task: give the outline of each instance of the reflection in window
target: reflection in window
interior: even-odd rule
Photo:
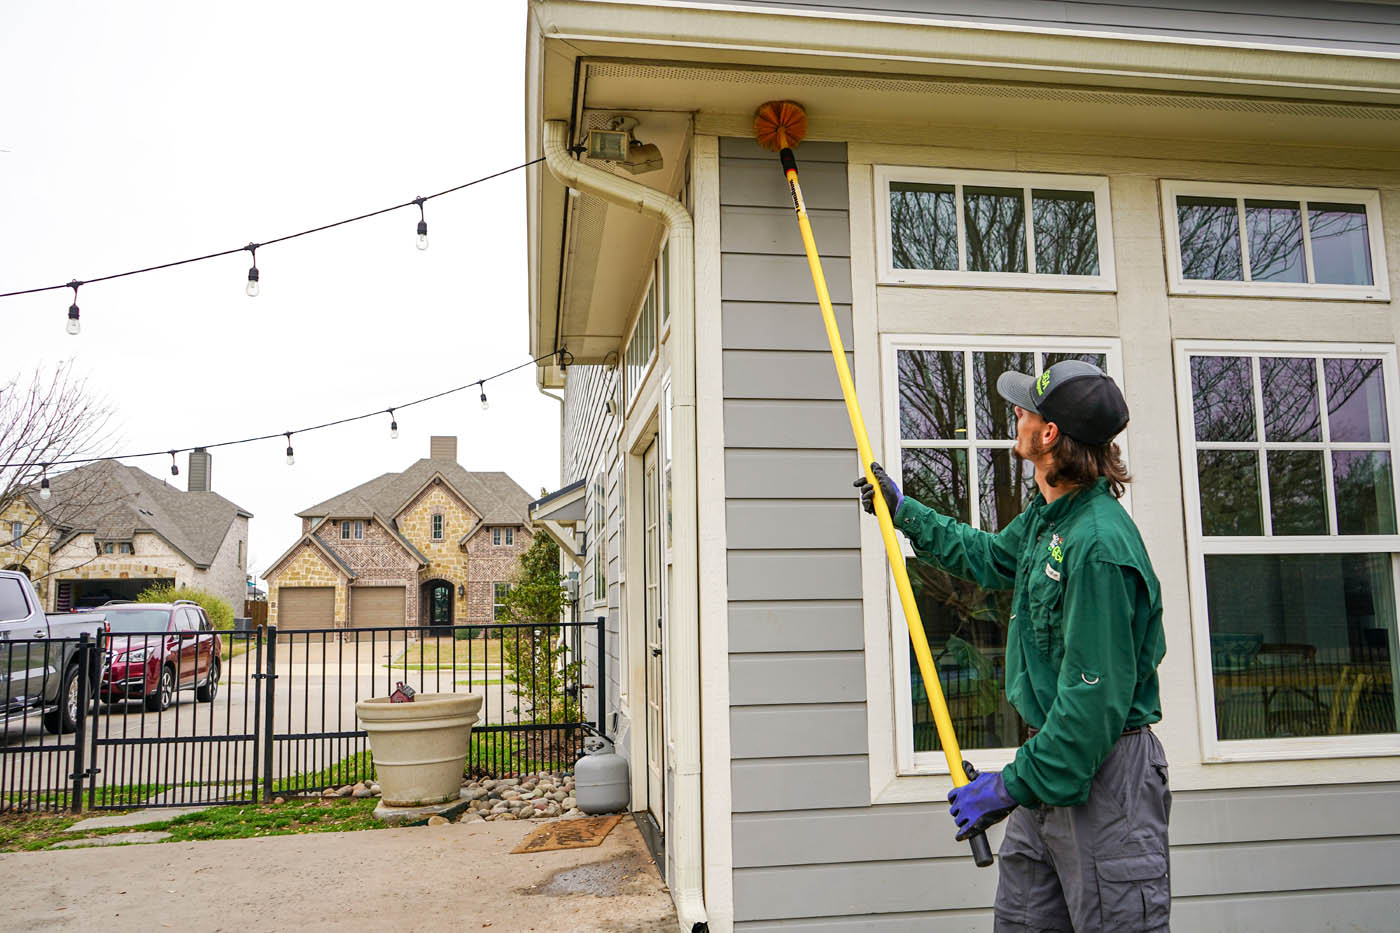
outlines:
[[[967,270],[987,272],[1026,272],[1025,223],[1023,194],[1022,189],[966,186],[963,191],[967,265]]]
[[[1241,280],[1243,276],[1236,202],[1232,199],[1181,196],[1177,198],[1177,218],[1181,264],[1181,275],[1183,279]]]
[[[892,182],[890,186],[890,217],[892,254],[895,268],[902,269],[958,270],[955,192],[953,185],[936,185],[900,182]]]
[[[1354,204],[1309,203],[1309,221],[1315,278],[1318,283],[1371,285],[1373,277],[1365,206]]]
[[[1205,356],[1193,356],[1190,364],[1194,418],[1197,441],[1253,441],[1256,436],[1251,363],[1249,357]]]
[[[1203,534],[1211,536],[1259,535],[1263,533],[1259,499],[1258,456],[1254,451],[1224,450],[1200,450],[1197,454],[1197,464]]]
[[[1270,441],[1317,441],[1321,439],[1321,422],[1319,414],[1316,360],[1311,358],[1260,357],[1260,369],[1264,411],[1265,438]]]
[[[963,370],[964,354],[917,350],[901,350],[898,354],[900,405],[900,437],[927,439],[963,439],[966,431],[966,412]]]
[[[1285,201],[1245,200],[1245,216],[1249,247],[1251,281],[1306,282],[1303,257],[1302,217],[1299,203]]]
[[[1395,612],[1392,554],[1207,554],[1205,568],[1217,737],[1224,740],[1370,734],[1396,731],[1397,706],[1394,686]]]
[[[1032,208],[1037,274],[1099,275],[1099,266],[1094,197],[1092,192],[1035,189],[1032,193]]]
[[[1328,415],[1331,440],[1347,442],[1385,442],[1388,438],[1381,361],[1374,359],[1349,359],[1341,358],[1324,360],[1324,371],[1328,397]]]

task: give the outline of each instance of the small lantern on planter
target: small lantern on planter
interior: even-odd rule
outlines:
[[[397,682],[396,689],[390,697],[390,703],[406,703],[413,702],[416,691],[410,686],[406,685],[402,682]]]

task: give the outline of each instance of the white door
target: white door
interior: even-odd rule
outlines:
[[[665,833],[664,812],[665,744],[663,695],[664,683],[663,621],[661,597],[660,507],[657,445],[654,440],[644,455],[643,464],[644,586],[644,616],[643,621],[647,654],[646,664],[647,807],[661,831]]]

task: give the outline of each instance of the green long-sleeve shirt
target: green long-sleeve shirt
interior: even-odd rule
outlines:
[[[1096,484],[1047,503],[1038,493],[1024,512],[998,534],[976,530],[906,497],[894,520],[913,545],[918,559],[991,589],[1014,589],[1006,655],[1006,696],[1025,721],[1039,731],[1026,742],[1002,773],[1008,791],[1020,804],[1081,805],[1087,800],[1093,778],[1123,730],[1161,720],[1157,667],[1165,652],[1159,585],[1136,526],[1101,478]]]

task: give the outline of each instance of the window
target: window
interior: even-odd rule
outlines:
[[[600,474],[594,483],[594,502],[592,526],[590,536],[593,553],[593,592],[595,604],[605,602],[607,598],[606,549],[606,490],[603,478]]]
[[[502,529],[498,527],[493,529],[493,546],[499,546],[502,544]]]
[[[494,609],[493,618],[497,621],[509,621],[509,615],[504,603],[505,597],[511,592],[511,584],[507,583],[494,583]]]
[[[364,535],[365,522],[361,520],[356,520],[354,523],[354,539],[363,539]]]
[[[657,287],[660,321],[660,326],[663,331],[669,325],[671,297],[669,287],[669,281],[670,245],[668,240],[662,248],[657,265]]]
[[[118,545],[118,553],[129,555],[134,553],[132,543],[123,542]]]
[[[26,619],[29,614],[28,602],[22,584],[15,578],[0,578],[0,622],[22,620]]]
[[[514,543],[514,528],[506,528],[504,531],[504,544],[511,547]]]
[[[108,542],[103,545],[103,554],[110,554],[114,553],[115,548],[114,543]]]
[[[658,279],[654,273],[647,287],[640,312],[624,351],[626,385],[624,410],[631,406],[654,360],[657,341],[657,309]]]
[[[1368,299],[1388,299],[1386,266],[1379,211],[1379,195],[1375,191],[1163,181],[1162,185],[1170,286],[1172,293]]]
[[[1102,177],[961,171],[896,167],[876,168],[876,190],[884,205],[880,218],[880,283],[888,284],[942,285],[1111,291],[1115,288],[1107,178]]]
[[[444,516],[441,514],[434,514],[431,518],[431,536],[433,540],[442,540],[444,536]]]
[[[1122,382],[1116,341],[1086,338],[1067,340],[1016,338],[977,340],[889,337],[885,344],[885,371],[894,382],[886,387],[887,463],[907,495],[982,530],[997,532],[1016,518],[1036,493],[1032,466],[1014,454],[1015,418],[1013,407],[995,392],[996,379],[1006,370],[1035,374],[1064,359],[1081,359],[1101,367]],[[1011,603],[1010,591],[990,591],[919,562],[909,561],[910,580],[959,741],[968,749],[1011,749],[1023,743],[1024,723],[1005,698],[1005,650]],[[901,772],[946,772],[946,764],[898,600],[892,598],[896,696],[896,744]]]
[[[340,523],[341,539],[350,539],[352,530],[350,521],[344,521]]]
[[[11,524],[11,529],[12,547],[19,548],[22,546],[22,540],[24,533],[24,523],[21,521],[13,521]]]
[[[1392,347],[1182,342],[1178,347],[1178,400],[1187,500],[1188,538],[1197,660],[1200,707],[1208,757],[1218,760],[1305,757],[1400,748],[1396,740],[1396,573],[1399,548],[1393,456],[1395,361]]]

